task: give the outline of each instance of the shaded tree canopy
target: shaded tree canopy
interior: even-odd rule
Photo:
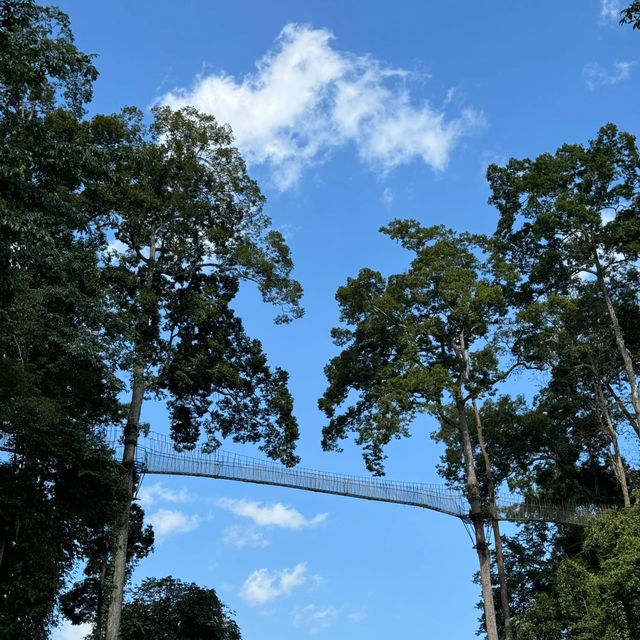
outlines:
[[[99,436],[101,426],[121,420],[117,395],[120,385],[108,364],[111,346],[104,330],[106,293],[97,266],[96,249],[101,239],[88,228],[89,217],[79,197],[90,173],[98,169],[86,160],[91,154],[80,118],[97,74],[90,57],[75,48],[67,16],[54,8],[42,7],[28,0],[6,0],[0,3],[0,242],[0,430],[8,437],[13,453],[0,466],[0,626],[5,637],[45,638],[52,621],[56,595],[75,560],[81,559],[92,534],[107,525],[122,497],[120,472]]]
[[[207,589],[192,583],[186,583],[172,577],[167,577],[160,579],[150,578],[145,580],[133,593],[123,607],[121,634],[122,640],[241,640],[240,630],[226,607],[221,603],[214,589]]]

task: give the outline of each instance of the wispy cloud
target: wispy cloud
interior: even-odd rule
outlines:
[[[483,120],[480,112],[472,108],[464,108],[452,116],[447,112],[453,94],[449,92],[440,107],[413,97],[408,88],[415,74],[406,70],[393,68],[375,58],[337,50],[333,45],[333,35],[330,31],[293,23],[285,26],[272,49],[256,63],[257,70],[239,79],[222,73],[197,75],[191,88],[180,88],[161,96],[157,102],[177,108],[190,105],[215,116],[219,122],[231,124],[237,144],[249,162],[270,165],[275,185],[283,191],[295,185],[305,168],[323,161],[331,149],[349,144],[354,145],[362,162],[383,174],[400,165],[417,160],[439,171],[445,168],[453,149],[461,137],[474,131]]]
[[[620,0],[601,0],[600,18],[603,23],[616,22],[619,20],[619,16],[621,9]]]
[[[148,520],[152,525],[155,533],[158,539],[162,540],[171,535],[190,532],[194,530],[199,526],[200,518],[198,515],[188,515],[180,511],[164,509],[160,509],[149,516]]]
[[[296,530],[317,526],[326,520],[328,514],[323,512],[307,519],[297,510],[279,503],[268,504],[240,499],[223,498],[218,501],[219,506],[237,515],[251,519],[256,526],[274,526]]]
[[[138,498],[145,509],[157,502],[183,503],[190,502],[194,499],[185,488],[178,491],[165,487],[160,481],[152,485],[143,485],[138,492]]]
[[[358,623],[367,618],[367,614],[364,608],[360,608],[360,609],[353,611],[347,615],[348,620],[353,623]]]
[[[593,91],[602,86],[609,86],[614,85],[629,78],[632,66],[636,63],[627,61],[615,62],[611,70],[597,63],[591,63],[586,65],[583,70],[583,76],[590,91]]]
[[[305,628],[312,634],[318,633],[327,629],[335,622],[339,614],[339,610],[332,606],[324,608],[320,608],[312,604],[301,607],[297,607],[291,612],[293,624],[297,627]]]
[[[244,583],[239,594],[251,605],[263,605],[279,597],[290,595],[295,588],[304,584],[306,580],[307,562],[297,564],[293,569],[271,570],[265,568],[259,569],[250,574]]]
[[[240,550],[246,547],[263,548],[269,545],[269,541],[259,532],[253,527],[232,526],[225,529],[223,533],[223,541],[234,546]]]

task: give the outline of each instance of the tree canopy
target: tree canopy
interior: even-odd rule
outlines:
[[[122,619],[121,640],[241,640],[240,630],[228,610],[220,601],[214,589],[207,589],[192,583],[186,583],[171,577],[166,577],[161,579],[148,578],[134,591],[132,596],[124,605]]]

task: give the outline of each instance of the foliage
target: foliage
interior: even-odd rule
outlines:
[[[640,29],[640,0],[634,0],[630,5],[624,8],[621,12],[620,24],[631,24],[633,29]]]
[[[0,233],[3,239],[0,249],[0,426],[13,452],[0,465],[0,626],[4,637],[44,638],[52,621],[55,598],[67,572],[80,557],[93,532],[106,526],[122,496],[120,473],[99,436],[101,425],[119,421],[118,382],[106,364],[111,345],[103,331],[105,291],[97,270],[96,247],[101,239],[88,231],[89,216],[78,198],[86,179],[88,150],[80,118],[96,74],[90,58],[75,48],[67,17],[57,9],[41,7],[27,0],[6,0],[0,4]]]
[[[121,631],[122,640],[240,640],[242,635],[227,609],[219,600],[214,589],[205,589],[193,583],[186,583],[171,577],[159,579],[148,578],[134,592],[132,597],[124,604]]]
[[[601,638],[605,640],[625,640],[638,637],[640,633],[640,620],[638,605],[640,598],[640,507],[635,507],[613,512],[601,521],[597,521],[589,528],[579,555],[566,558],[560,562],[553,578],[552,593],[539,594],[530,608],[518,621],[519,640],[538,640],[542,637],[551,640],[581,640],[589,638]]]
[[[110,538],[112,532],[110,527],[106,527],[101,531],[95,531],[84,550],[87,560],[84,570],[85,578],[76,582],[59,597],[61,613],[74,624],[91,623],[94,627],[94,636],[101,638],[102,626],[106,596],[107,580],[110,558]],[[149,555],[153,549],[154,534],[150,525],[144,526],[144,511],[138,504],[132,503],[130,507],[129,528],[126,562],[127,562],[126,576],[128,580],[133,570],[139,561]]]
[[[391,438],[409,436],[408,426],[419,413],[429,412],[442,417],[447,402],[467,399],[500,373],[492,332],[506,310],[501,285],[495,282],[488,268],[476,255],[484,243],[483,237],[455,233],[442,227],[421,227],[416,221],[393,221],[382,231],[416,254],[407,272],[386,277],[370,269],[362,269],[357,278],[351,279],[335,294],[341,309],[341,320],[355,327],[334,329],[332,334],[337,345],[344,348],[324,369],[330,384],[318,404],[331,420],[323,431],[323,448],[337,449],[337,442],[353,431],[358,434],[357,444],[363,445],[367,467],[378,474],[382,472],[383,448]],[[336,408],[352,398],[351,391],[357,394],[357,401],[342,414],[335,416]],[[462,356],[469,351],[467,363]]]
[[[124,336],[128,346],[120,366],[130,372],[136,364],[144,369],[145,392],[168,395],[173,438],[182,446],[193,446],[202,428],[208,433],[210,449],[220,445],[215,433],[244,442],[259,442],[268,455],[292,465],[297,459],[292,453],[298,433],[287,388],[287,373],[279,369],[269,370],[259,342],[248,337],[231,306],[242,280],[255,281],[265,301],[281,306],[276,322],[286,322],[300,315],[301,286],[289,277],[293,266],[286,243],[278,232],[268,230],[270,221],[262,212],[263,197],[249,176],[239,152],[231,146],[230,130],[190,108],[173,113],[167,107],[154,109],[155,122],[145,130],[139,113],[129,110],[114,118],[100,117],[93,122],[93,132],[111,159],[115,180],[88,188],[86,197],[104,216],[124,250],[107,253],[103,273],[110,286],[111,303],[128,329]]]

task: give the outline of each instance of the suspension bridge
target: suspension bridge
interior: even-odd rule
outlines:
[[[277,462],[263,460],[218,449],[214,453],[203,452],[201,445],[189,451],[176,451],[173,441],[167,435],[152,433],[140,437],[136,451],[136,465],[142,474],[176,475],[202,477],[284,487],[301,490],[404,505],[427,509],[460,518],[465,522],[469,522],[469,504],[465,493],[442,485],[394,481],[383,477],[365,477],[340,474],[297,467],[289,468]],[[500,493],[496,497],[496,505],[492,509],[487,502],[485,509],[486,515],[502,521],[519,522],[538,521],[582,525],[608,509],[607,505],[530,502],[515,494]],[[123,448],[120,431],[109,429],[106,433],[106,443],[112,448],[117,459],[121,459]],[[0,433],[0,450],[12,452],[12,443],[6,434]]]

